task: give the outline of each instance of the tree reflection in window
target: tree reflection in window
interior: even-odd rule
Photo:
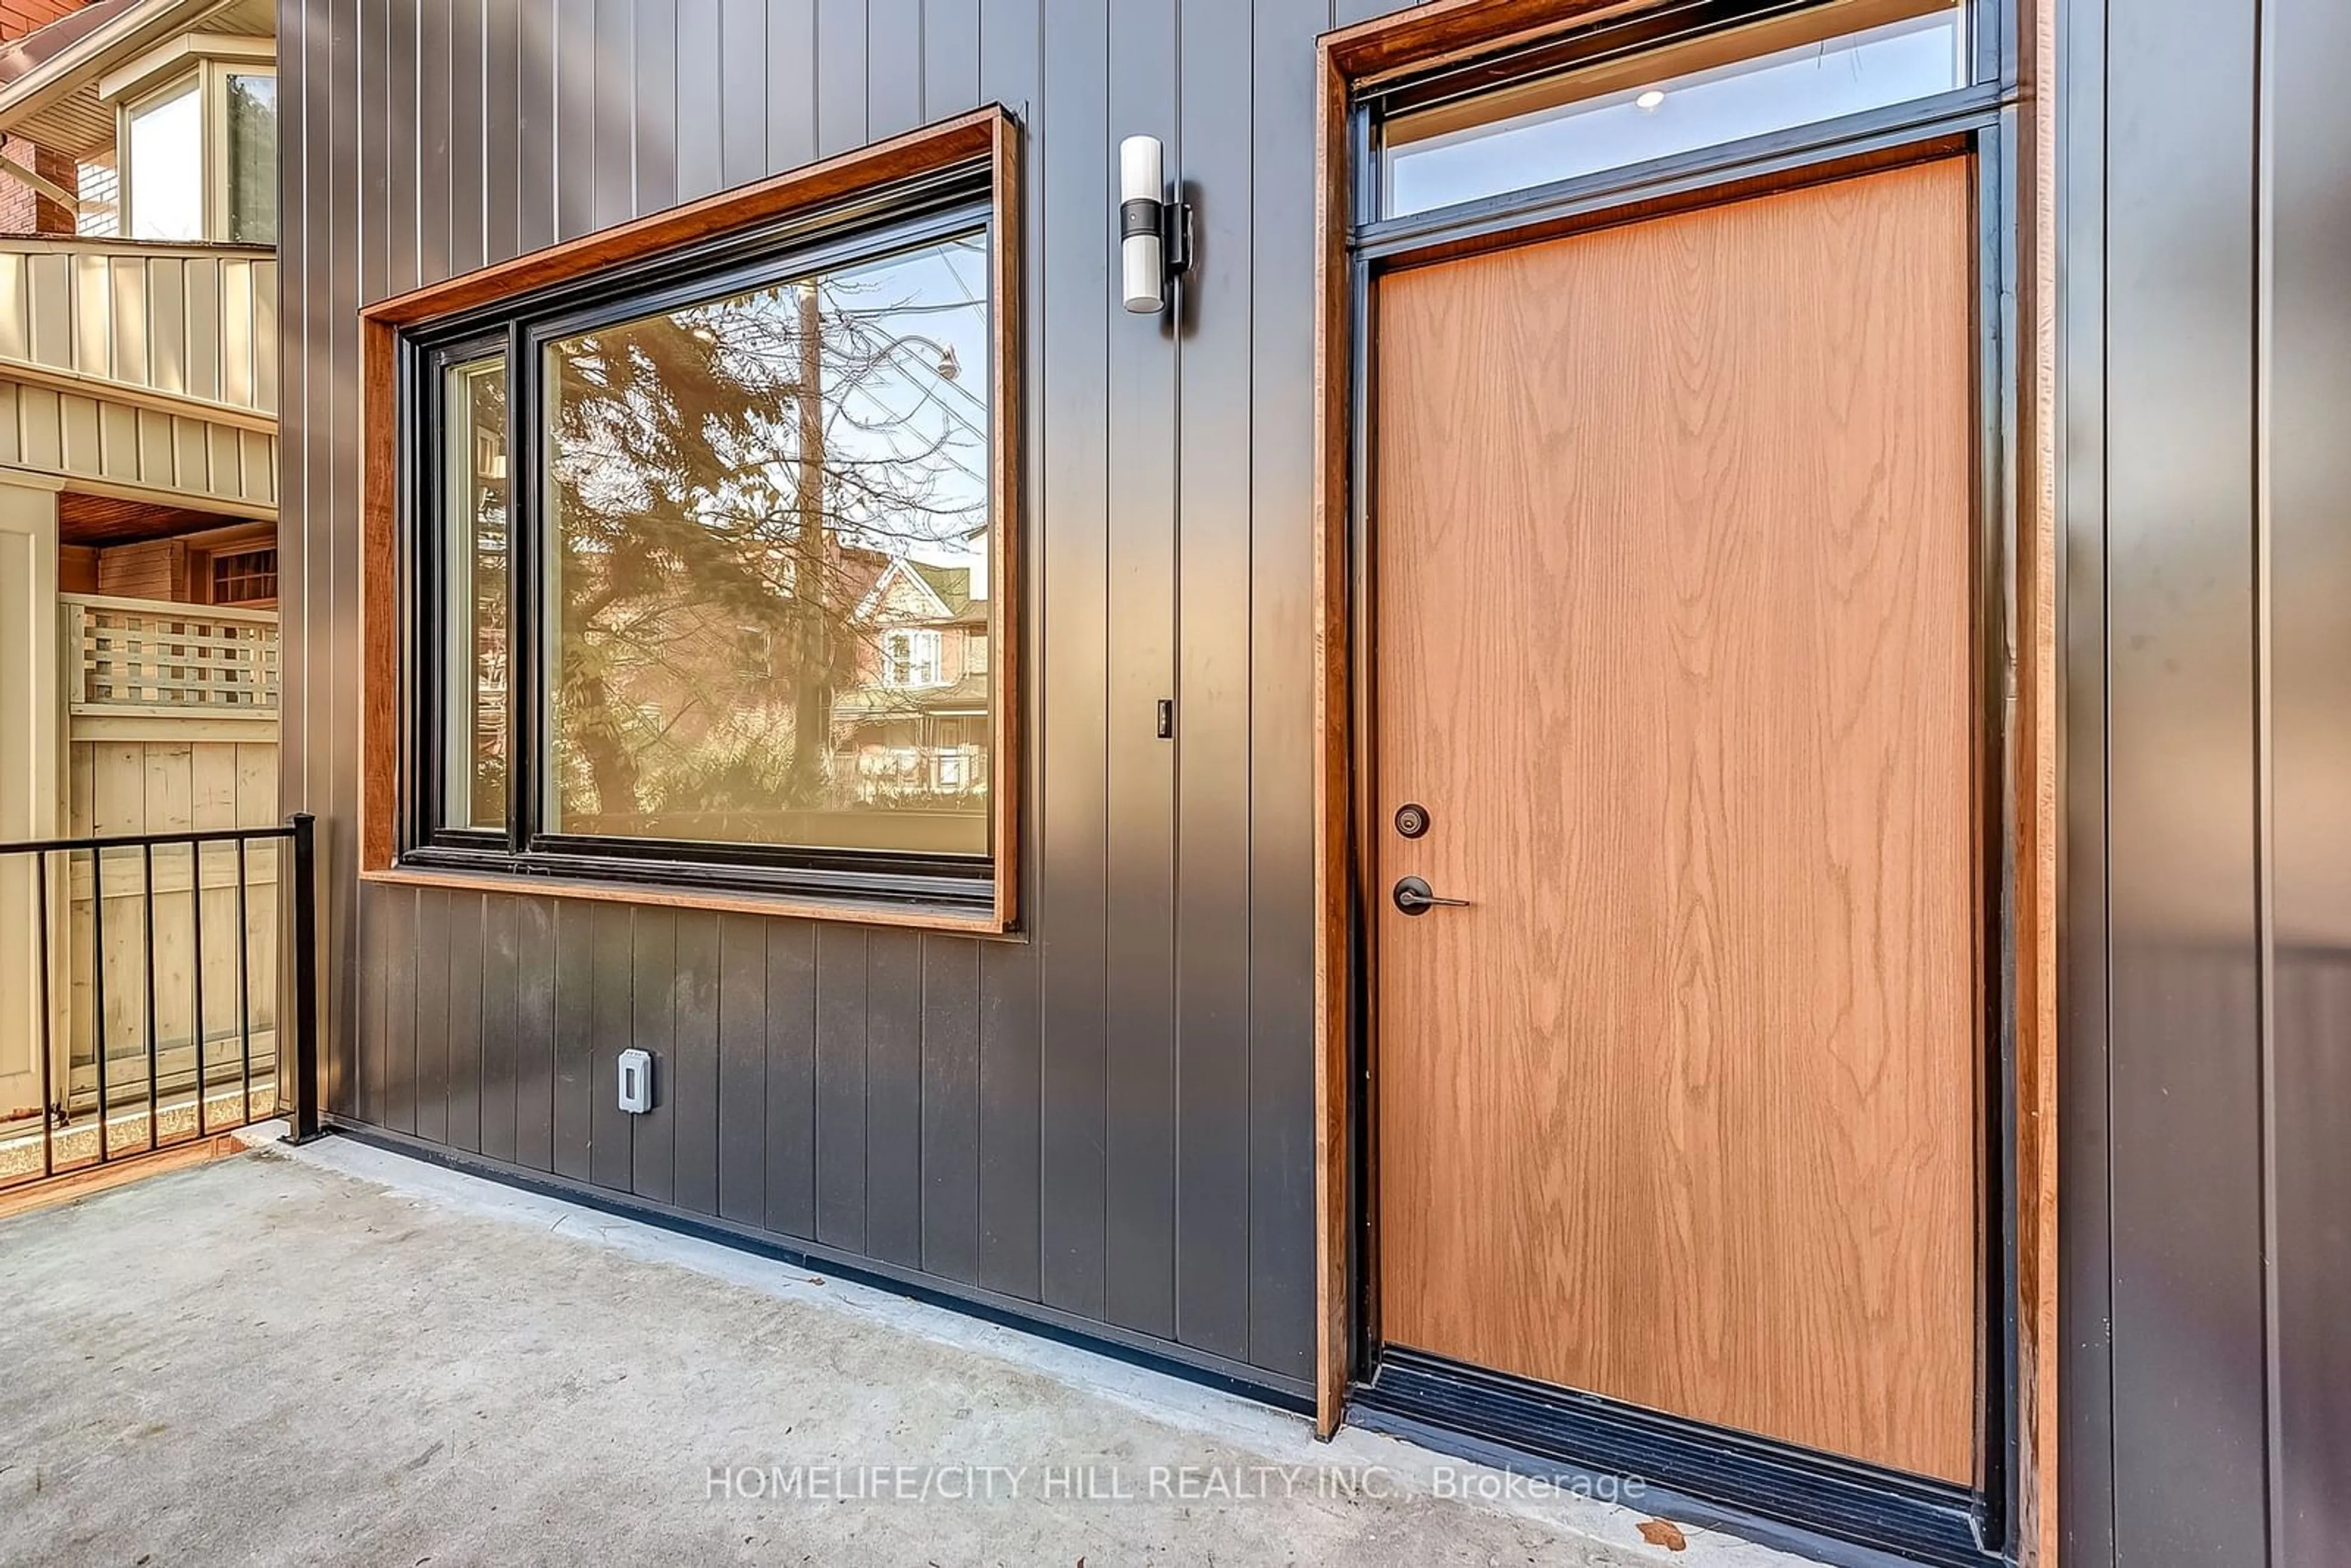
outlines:
[[[507,825],[508,786],[508,523],[510,489],[507,457],[507,390],[504,360],[486,358],[450,366],[444,373],[444,521],[445,554],[443,610],[453,632],[454,655],[444,662],[444,709],[451,727],[444,753],[444,826],[503,831]]]
[[[988,453],[987,239],[980,232],[559,339],[544,350],[549,767],[541,808],[550,832],[970,854],[987,853]],[[939,651],[927,681],[909,682],[889,656],[915,632]]]

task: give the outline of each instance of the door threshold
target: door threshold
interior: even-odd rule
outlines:
[[[1581,1478],[1638,1478],[1647,1488],[1638,1506],[1845,1568],[1884,1568],[1906,1563],[1940,1568],[1994,1568],[2009,1560],[1979,1542],[1976,1496],[1970,1490],[1697,1422],[1404,1348],[1383,1351],[1374,1376],[1351,1389],[1347,1415],[1351,1423],[1523,1474],[1530,1461]]]

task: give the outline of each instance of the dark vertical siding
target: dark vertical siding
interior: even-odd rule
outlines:
[[[679,914],[675,924],[674,965],[667,979],[674,1026],[671,1060],[664,1065],[672,1093],[665,1104],[673,1115],[671,1202],[691,1213],[718,1214],[718,1170],[722,1082],[718,1032],[721,996],[720,917],[711,912],[691,911]]]
[[[383,1125],[393,1130],[413,1134],[416,1128],[415,1104],[418,1089],[417,974],[420,956],[416,925],[417,901],[414,890],[401,887],[385,898],[383,943],[384,1030],[372,1065],[377,1073],[375,1103]]]
[[[593,1064],[592,1162],[600,1181],[664,1205],[674,1200],[677,1129],[688,1092],[677,1052],[675,979],[680,971],[676,914],[664,907],[647,907],[630,913],[614,907],[603,912],[609,924],[629,917],[629,948],[622,965],[627,976],[624,1035],[598,1051]],[[648,1051],[653,1059],[653,1106],[650,1113],[632,1116],[618,1111],[616,1059],[621,1050],[632,1046]],[[601,979],[605,949],[601,940],[598,947]]]
[[[2069,1564],[2297,1565],[2339,1558],[2351,1458],[2351,1362],[2340,1330],[2351,1262],[2342,1195],[2351,1184],[2351,728],[2341,696],[2351,661],[2351,475],[2342,434],[2351,418],[2351,110],[2335,84],[2351,50],[2351,24],[2331,0],[2269,0],[2258,8],[2082,0],[2067,15],[2064,503],[2068,615],[2067,950],[2064,1003],[2064,1518]]]
[[[478,1096],[479,1153],[496,1160],[514,1162],[518,1160],[517,1138],[521,1058],[526,1032],[519,1000],[522,979],[519,934],[520,901],[499,898],[483,899],[482,970],[480,979],[479,1036],[481,1079]]]
[[[1040,948],[1030,944],[990,943],[981,948],[978,1198],[981,1286],[1016,1300],[1039,1301],[1042,1294],[1042,1030]],[[1044,204],[1037,148],[1044,134],[1036,111],[1042,89],[1042,0],[982,0],[979,97],[1028,111],[1027,199],[1020,243],[1029,260],[1022,377],[1029,399],[1023,464],[1029,503],[1019,521],[1028,559],[1038,563],[1023,603],[1029,648],[1023,707],[1033,719],[1027,727],[1024,773],[1030,781],[1021,885],[1031,932],[1040,925],[1041,874],[1043,665],[1038,656],[1043,600],[1037,582],[1043,564],[1043,529],[1039,504],[1047,427],[1040,398],[1044,383]]]
[[[553,941],[550,1111],[552,1133],[549,1168],[555,1174],[577,1181],[587,1181],[590,1174],[590,1105],[587,1056],[595,1044],[591,1036],[604,1000],[597,982],[598,967],[592,941],[593,921],[601,906],[558,899],[550,904]]]
[[[390,947],[394,927],[390,899],[373,899],[362,945],[365,1028],[355,1038],[352,1114],[359,1120],[383,1125],[383,1055],[391,1020],[386,1017],[393,981]]]
[[[816,1237],[816,997],[813,926],[802,922],[767,922],[764,1016],[766,1055],[765,1225],[768,1229],[798,1239]]]
[[[728,915],[720,924],[716,1033],[716,1212],[726,1219],[753,1227],[764,1224],[768,1135],[767,923],[747,915]]]
[[[520,170],[522,166],[520,18],[519,7],[504,0],[483,0],[484,22],[481,48],[485,88],[485,129],[483,149],[485,264],[507,258],[520,251]]]
[[[1110,910],[1103,961],[1107,1017],[1102,1166],[1102,1313],[1124,1326],[1165,1338],[1175,1335],[1176,747],[1156,737],[1156,702],[1175,696],[1189,756],[1193,717],[1211,726],[1206,693],[1179,692],[1175,664],[1178,480],[1172,433],[1179,431],[1179,370],[1200,345],[1188,286],[1178,294],[1184,315],[1109,317],[1105,453],[1108,493],[1106,623],[1116,631],[1106,642],[1103,894]],[[1109,96],[1123,111],[1085,154],[1113,153],[1107,177],[1116,183],[1115,138],[1134,133],[1158,135],[1169,149],[1168,178],[1183,179],[1176,10],[1153,0],[1115,0],[1108,6]]]
[[[678,174],[683,162],[683,126],[676,111],[683,34],[674,0],[640,0],[622,10],[634,20],[633,59],[637,122],[632,150],[634,207],[639,211],[656,211],[676,203]]]
[[[516,246],[517,253],[538,249],[556,239],[556,214],[560,173],[577,171],[580,161],[576,152],[558,166],[555,31],[556,0],[505,0],[514,11],[517,35],[518,162],[516,175],[517,222]]]
[[[618,36],[600,36],[597,0],[553,0],[549,42],[553,77],[555,174],[552,192],[556,240],[574,237],[626,216],[632,193],[629,43]]]
[[[923,935],[906,930],[876,930],[868,936],[864,994],[866,1088],[864,1109],[867,1170],[867,1251],[879,1260],[913,1268],[921,1267],[922,1032],[925,978]]]
[[[982,6],[979,0],[925,0],[922,9],[924,62],[922,120],[936,120],[976,107],[984,101],[980,92]]]
[[[446,1118],[448,1089],[448,948],[452,934],[449,922],[451,896],[441,889],[420,889],[415,910],[414,1039],[414,1130],[418,1136],[435,1143],[448,1143]]]
[[[558,1015],[556,987],[561,972],[554,911],[544,899],[495,900],[513,909],[517,933],[514,973],[515,1164],[534,1172],[553,1172],[555,1138],[559,1125],[555,1042]]]
[[[2226,16],[2168,6],[2107,6],[2105,517],[2108,932],[2112,1050],[2107,1071],[2111,1200],[2112,1531],[2116,1561],[2215,1565],[2259,1559],[2265,1531],[2255,640],[2256,16],[2247,8]],[[2184,766],[2198,780],[2191,795],[2170,787]]]
[[[868,89],[866,139],[874,141],[912,129],[923,121],[924,0],[868,0],[865,29],[868,47]]]
[[[304,90],[306,196],[304,355],[310,362],[308,409],[319,416],[305,427],[305,503],[311,516],[356,517],[358,505],[356,334],[351,318],[361,294],[361,247],[357,217],[363,152],[356,0],[308,0]],[[339,810],[347,826],[358,783],[357,741],[339,716],[352,711],[360,632],[354,540],[323,528],[305,549],[300,606],[280,605],[301,615],[304,657],[287,650],[283,666],[307,665],[304,707],[314,717],[280,747],[308,793],[286,802],[308,804],[328,821],[329,869],[340,889],[356,874],[355,832],[332,831]],[[386,921],[370,971],[358,966],[360,931],[345,897],[329,900],[328,924],[338,961],[328,965],[329,987],[341,1040],[351,1040],[361,1011],[379,1025],[371,1050],[346,1052],[359,1063],[362,1115],[388,1125],[385,1088],[388,1044],[395,1019],[390,947],[395,923]],[[281,507],[280,538],[307,530],[290,526]],[[361,1002],[361,989],[372,981],[380,989]]]
[[[2276,0],[2272,37],[2273,305],[2270,441],[2273,832],[2275,981],[2273,1064],[2277,1475],[2278,1561],[2300,1564],[2339,1555],[2351,1533],[2351,1336],[2344,1329],[2351,1299],[2351,104],[2341,89],[2342,68],[2351,60],[2351,11],[2325,0]]]
[[[767,165],[770,170],[784,170],[810,162],[817,155],[816,94],[814,90],[816,0],[771,0],[766,16],[767,73],[770,99],[766,103]]]
[[[2061,669],[2063,681],[2062,901],[2060,908],[2059,1409],[2061,1423],[2058,1512],[2061,1561],[2107,1567],[2113,1557],[2111,1135],[2106,1078],[2108,1040],[2105,790],[2095,781],[2106,748],[2104,434],[2104,6],[2078,2],[2064,10],[2058,43],[2064,58],[2076,62],[2058,110],[2064,125],[2057,246],[2064,268],[2060,304],[2058,464]]]
[[[448,10],[448,42],[445,66],[449,73],[450,120],[442,160],[448,172],[451,229],[446,267],[452,275],[475,269],[485,262],[488,81],[483,0],[453,0]]]
[[[1113,309],[1102,214],[1114,192],[1108,101],[1108,9],[1097,0],[1041,0],[1045,57],[1029,160],[1044,233],[1030,255],[1044,291],[1032,328],[1041,338],[1045,372],[1029,385],[1030,415],[1043,423],[1044,447],[1034,489],[1042,529],[1031,592],[1039,610],[1044,679],[1037,716],[1044,750],[1033,802],[1040,852],[1032,910],[1040,976],[1041,1027],[1040,1285],[1043,1302],[1084,1317],[1104,1317],[1106,1100],[1108,1092],[1107,883],[1108,460],[1109,341]]]
[[[1301,1380],[1312,1377],[1315,1276],[1294,1260],[1313,1257],[1313,1121],[1289,1109],[1313,1103],[1312,1052],[1294,1046],[1312,1037],[1314,907],[1311,667],[1292,651],[1312,643],[1312,539],[1290,520],[1311,513],[1313,487],[1312,403],[1297,393],[1299,368],[1313,364],[1313,272],[1319,241],[1311,200],[1297,195],[1314,183],[1315,62],[1310,39],[1322,21],[1317,6],[1259,4],[1253,32],[1249,405],[1249,694],[1247,859],[1249,1343],[1255,1363]]]
[[[578,190],[580,199],[559,205],[562,237],[624,221],[635,214],[637,181],[635,22],[629,0],[566,0],[560,17],[559,108],[559,134],[569,146],[592,145],[593,176],[583,190],[569,172],[561,176],[564,193]],[[593,123],[592,137],[581,138],[575,128],[583,116]]]
[[[1311,532],[1313,38],[1332,18],[1317,0],[286,0],[287,213],[287,792],[329,822],[338,1106],[361,1122],[872,1262],[1300,1388],[1312,1349]],[[988,102],[1004,102],[1027,128],[1024,532],[1029,567],[1023,936],[994,942],[547,898],[354,885],[355,688],[360,415],[354,312],[362,302]],[[1123,314],[1113,277],[1116,141],[1156,133],[1200,213],[1200,263],[1176,321]],[[614,1057],[632,1044],[656,1052],[656,1109],[634,1119],[613,1107]],[[1178,699],[1176,739],[1153,733],[1159,698]]]
[[[766,144],[768,85],[764,76],[767,55],[767,13],[761,0],[724,0],[719,18],[720,65],[718,106],[720,116],[719,185],[730,185],[760,177],[768,171]]]
[[[674,200],[690,200],[722,187],[724,181],[724,99],[714,88],[720,82],[726,46],[716,0],[678,0],[674,56],[674,78],[664,97],[675,118],[675,172],[669,193]]]
[[[453,51],[457,6],[453,0],[442,0],[442,4],[418,5],[416,16],[418,61],[415,110],[419,156],[416,197],[418,210],[417,275],[421,277],[442,277],[453,272],[453,233],[457,185],[453,166],[453,138],[460,83],[455,78]]]
[[[279,195],[282,224],[278,309],[284,349],[281,373],[281,458],[278,481],[289,507],[303,506],[309,482],[304,456],[313,423],[307,406],[311,362],[317,348],[308,322],[308,289],[301,272],[308,259],[303,222],[308,203],[309,120],[298,69],[291,69],[281,85],[279,110],[284,131],[279,161]],[[307,668],[282,669],[280,738],[287,778],[306,780],[311,772],[304,754],[314,737],[306,718],[311,685]],[[306,61],[311,17],[308,0],[287,0],[281,19],[280,54],[290,63]],[[326,926],[326,968],[346,972],[319,976],[322,1003],[329,1018],[344,1017],[341,984],[350,977],[345,965],[335,961],[333,944],[339,932],[348,932],[356,923],[347,919]],[[347,1115],[352,1111],[349,1053],[332,1053],[325,1068],[323,1109]],[[299,593],[313,559],[298,530],[289,528],[280,545],[280,573],[291,591]],[[331,876],[336,874],[332,840],[321,848]],[[298,799],[314,798],[306,784],[297,784]]]
[[[460,893],[451,897],[448,909],[446,1010],[447,1042],[444,1102],[447,1141],[454,1148],[478,1153],[482,1145],[482,1102],[488,1079],[483,1051],[483,979],[486,930],[485,902],[479,895]]]
[[[1187,328],[1179,417],[1180,549],[1175,564],[1181,608],[1170,651],[1179,650],[1184,747],[1174,801],[1177,853],[1166,891],[1174,897],[1170,985],[1176,1008],[1176,1113],[1186,1134],[1176,1173],[1181,1291],[1176,1317],[1186,1341],[1241,1359],[1250,1341],[1249,1270],[1213,1267],[1210,1259],[1249,1257],[1250,1076],[1249,1061],[1250,553],[1252,473],[1228,455],[1251,447],[1251,402],[1228,390],[1247,387],[1252,353],[1253,125],[1250,110],[1255,37],[1249,0],[1206,0],[1186,6],[1180,51],[1182,180],[1196,195],[1198,256],[1186,296]]]
[[[867,931],[860,927],[819,925],[814,930],[816,1019],[815,1116],[812,1137],[816,1156],[816,1239],[857,1253],[867,1250]]]
[[[590,1016],[586,1035],[559,1037],[558,1049],[571,1074],[565,1090],[585,1103],[589,1177],[596,1186],[629,1192],[635,1171],[633,1145],[640,1118],[621,1112],[617,1103],[617,1062],[622,1051],[639,1046],[660,1054],[668,1053],[671,1019],[663,977],[670,965],[669,911],[651,908],[634,911],[614,904],[597,904],[589,919]],[[645,1170],[649,1196],[667,1194],[669,1172],[666,1160]],[[648,1141],[666,1144],[667,1116],[645,1131]],[[651,995],[639,1006],[639,990],[660,993],[656,1001]]]
[[[809,85],[816,110],[817,153],[820,156],[852,149],[870,140],[866,129],[866,73],[868,19],[865,0],[816,0],[814,79]]]
[[[402,150],[378,163],[383,178],[382,286],[388,293],[400,293],[417,285],[423,246],[419,220],[420,171],[425,153],[419,117],[419,0],[387,0],[369,26],[383,28],[385,67],[381,82],[383,132],[387,148]]]
[[[920,1266],[928,1272],[967,1284],[979,1284],[977,1139],[979,1122],[978,1056],[981,948],[969,942],[934,940],[925,953],[919,1030],[922,1197]]]

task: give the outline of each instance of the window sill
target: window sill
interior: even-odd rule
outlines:
[[[1010,936],[1010,922],[995,913],[733,891],[693,889],[530,874],[509,874],[410,866],[362,869],[361,882],[457,891],[572,898],[677,909],[704,910],[979,936]]]

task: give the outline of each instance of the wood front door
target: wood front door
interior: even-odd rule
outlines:
[[[1969,164],[1952,158],[1392,273],[1375,292],[1368,779],[1378,1334],[1383,1342],[1926,1476],[1969,1481],[1976,1446],[1981,1051],[1971,570],[1974,241]],[[1399,910],[1394,890],[1407,877],[1467,905]]]

